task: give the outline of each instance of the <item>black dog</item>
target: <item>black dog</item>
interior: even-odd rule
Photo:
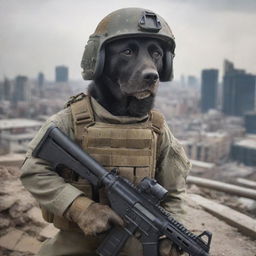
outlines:
[[[111,42],[106,45],[106,55],[103,74],[90,85],[88,91],[89,95],[93,96],[98,102],[114,115],[119,116],[130,116],[141,117],[147,114],[152,109],[156,93],[159,83],[159,74],[162,72],[164,51],[159,40],[149,38],[136,38],[132,39],[122,39]]]

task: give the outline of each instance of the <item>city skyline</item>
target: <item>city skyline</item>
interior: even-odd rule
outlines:
[[[0,0],[0,26],[2,33],[0,40],[1,45],[0,60],[0,80],[5,77],[13,78],[19,74],[31,77],[36,77],[39,71],[43,72],[47,80],[54,80],[54,66],[63,65],[70,67],[70,79],[82,80],[80,73],[80,63],[84,47],[90,34],[92,34],[99,21],[108,13],[119,8],[131,6],[143,6],[153,10],[165,18],[175,34],[177,43],[176,56],[174,61],[175,75],[175,80],[179,80],[182,74],[199,76],[202,69],[216,68],[222,71],[223,58],[229,59],[242,69],[246,69],[250,73],[256,73],[256,62],[252,53],[256,42],[256,36],[253,32],[256,24],[255,16],[256,8],[256,3],[250,0],[242,1],[216,1],[212,2],[208,0],[204,1],[200,0],[195,2],[188,0],[179,1],[175,0],[170,1],[162,0],[157,2],[141,0],[127,0],[120,2],[112,0],[106,5],[99,1],[93,3],[86,1],[77,0],[75,3],[69,0],[35,1],[26,0],[20,1],[8,1]]]

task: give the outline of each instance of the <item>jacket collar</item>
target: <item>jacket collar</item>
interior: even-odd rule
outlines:
[[[145,121],[148,119],[149,115],[146,115],[142,117],[138,117],[122,116],[116,116],[112,114],[101,105],[92,97],[91,98],[91,103],[93,110],[95,114],[95,120],[98,121],[111,123],[122,124],[126,124],[137,123]]]

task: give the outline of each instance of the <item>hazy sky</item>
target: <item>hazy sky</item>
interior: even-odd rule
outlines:
[[[150,9],[161,15],[169,24],[175,35],[177,45],[174,65],[175,71],[175,78],[179,80],[180,74],[200,76],[202,68],[215,68],[222,69],[224,58],[230,59],[239,68],[243,68],[252,73],[256,74],[256,0],[121,0],[107,0],[103,1],[93,0],[0,0],[0,80],[5,76],[12,78],[19,74],[31,77],[36,77],[39,71],[44,72],[47,79],[54,79],[54,69],[56,65],[67,65],[70,70],[70,78],[75,79],[81,79],[80,72],[80,62],[84,47],[90,34],[92,34],[99,21],[110,12],[123,7],[141,7]]]

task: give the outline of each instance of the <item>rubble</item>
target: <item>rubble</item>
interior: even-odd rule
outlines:
[[[11,223],[9,219],[3,215],[1,213],[0,218],[0,230],[3,229],[5,229],[9,227]]]
[[[58,231],[52,226],[44,221],[41,215],[41,212],[36,201],[23,186],[19,180],[20,172],[19,168],[15,167],[6,167],[0,166],[0,256],[31,256],[36,254],[40,247],[42,242],[50,236],[48,235],[39,235],[40,232],[46,228],[51,229],[47,226],[51,226],[52,234],[56,233]]]
[[[187,214],[184,224],[194,233],[199,234],[203,232],[204,230],[208,230],[212,232],[212,240],[210,254],[212,256],[255,256],[256,248],[256,243],[248,237],[244,236],[233,227],[218,219],[202,209],[201,207],[190,200],[187,200],[187,204],[185,206],[185,210]]]
[[[26,233],[21,231],[17,229],[13,229],[5,235],[1,237],[0,238],[0,247],[13,251],[36,254],[41,245],[41,242],[40,242],[35,238],[26,234]]]
[[[56,235],[58,231],[53,225],[49,225],[47,226],[43,229],[42,229],[37,238],[38,238],[39,241],[43,241],[48,238],[50,238]]]
[[[187,183],[190,184],[195,184],[200,187],[203,187],[219,191],[223,191],[224,192],[242,197],[248,198],[256,200],[256,190],[254,189],[247,188],[240,186],[235,185],[214,180],[208,179],[203,178],[194,176],[188,176],[187,179]]]
[[[201,206],[208,212],[229,224],[232,226],[236,227],[239,231],[255,240],[256,238],[256,221],[252,218],[246,215],[232,209],[222,204],[216,202],[212,200],[207,199],[201,196],[193,194],[194,195],[189,195],[189,199],[193,201]]]
[[[18,167],[7,167],[0,166],[0,244],[0,256],[35,256],[40,247],[42,242],[49,238],[54,236],[58,231],[53,225],[45,222],[42,218],[38,205],[34,199],[25,189],[22,185],[19,179],[20,172]],[[256,248],[255,242],[248,237],[244,236],[235,229],[224,222],[219,220],[204,210],[189,199],[185,207],[187,214],[184,224],[194,233],[199,234],[206,229],[213,233],[213,237],[211,249],[211,256],[255,256]],[[233,202],[234,205],[242,204],[238,199],[228,196],[222,192],[212,191],[199,188],[194,185],[189,188],[189,192],[196,194],[200,194],[205,197],[211,198],[225,204]]]
[[[7,248],[5,249],[13,250],[15,246],[21,238],[23,234],[23,232],[19,230],[13,229],[15,230],[12,230],[5,235],[0,238],[0,246]]]
[[[256,182],[254,181],[253,181],[246,179],[241,178],[237,178],[236,181],[239,185],[242,185],[247,187],[256,189]]]

